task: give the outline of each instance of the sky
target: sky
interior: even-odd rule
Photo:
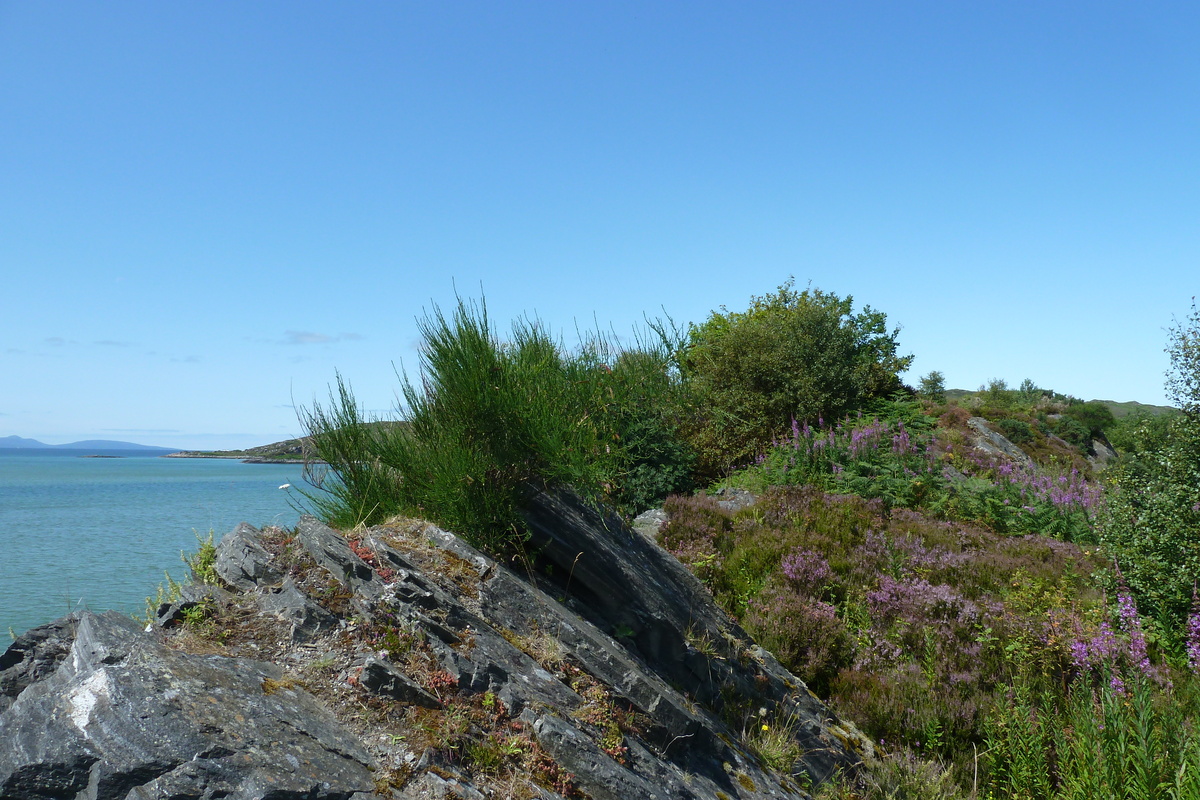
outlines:
[[[0,2],[0,432],[57,444],[95,437],[198,450],[255,446],[302,434],[297,410],[323,400],[339,373],[373,414],[394,412],[400,372],[418,374],[421,315],[481,296],[501,329],[522,315],[538,318],[572,346],[578,329],[604,328],[626,338],[649,317],[696,323],[723,307],[736,312],[790,278],[884,312],[914,360],[908,382],[939,369],[950,387],[973,389],[993,379],[1034,383],[1083,398],[1164,404],[1167,328],[1187,316],[1200,285],[1200,10],[1195,3],[1013,2],[393,2],[318,3]]]

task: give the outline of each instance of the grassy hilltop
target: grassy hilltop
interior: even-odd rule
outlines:
[[[659,504],[670,514],[659,540],[706,584],[720,604],[819,695],[877,739],[886,756],[861,779],[819,787],[823,798],[994,798],[1200,797],[1199,693],[1200,623],[1193,595],[1200,559],[1200,313],[1170,331],[1171,393],[1181,410],[1073,398],[1025,381],[1015,388],[998,379],[974,392],[947,390],[935,371],[910,388],[898,378],[911,363],[883,313],[816,289],[797,291],[788,283],[739,312],[718,312],[686,329],[655,323],[629,348],[599,336],[570,351],[528,320],[498,333],[481,305],[466,303],[424,319],[422,375],[401,386],[408,408],[404,425],[382,425],[362,414],[349,387],[339,381],[328,402],[304,412],[313,457],[309,502],[329,522],[345,528],[407,514],[429,518],[503,558],[521,555],[529,486],[562,485],[631,516]],[[758,501],[731,511],[717,503],[713,490],[751,492]]]

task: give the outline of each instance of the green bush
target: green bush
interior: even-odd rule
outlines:
[[[1182,415],[1173,421],[1168,430],[1168,442],[1160,451],[1131,463],[1120,464],[1116,469],[1099,530],[1099,539],[1117,563],[1125,580],[1145,612],[1161,619],[1167,629],[1178,629],[1190,608],[1193,588],[1200,573],[1200,428]]]
[[[996,421],[995,425],[1006,438],[1015,444],[1020,444],[1033,441],[1034,437],[1031,426],[1026,422],[1021,420],[1010,418],[1006,418]]]
[[[1011,409],[1017,404],[1019,396],[1017,391],[1009,389],[1005,380],[998,378],[993,378],[986,386],[981,386],[979,390],[984,406],[997,409]]]
[[[748,311],[715,313],[703,324],[691,326],[689,341],[680,358],[681,369],[691,388],[693,404],[689,436],[700,457],[699,471],[709,479],[760,455],[795,419],[816,424],[822,419],[836,419],[878,397],[886,397],[902,386],[897,375],[909,366],[913,357],[898,355],[897,330],[887,331],[886,315],[867,307],[855,315],[851,299],[813,289],[795,292],[790,279],[774,293],[753,298]]]
[[[1073,417],[1062,416],[1052,422],[1052,430],[1055,435],[1083,451],[1089,448],[1091,441],[1091,434],[1086,426]]]
[[[1076,421],[1087,430],[1089,439],[1101,437],[1115,423],[1115,419],[1110,409],[1105,404],[1098,401],[1087,401],[1089,402],[1071,404],[1064,410],[1064,416]]]
[[[1168,350],[1172,361],[1167,383],[1168,391],[1184,411],[1167,422],[1165,439],[1157,447],[1141,454],[1135,461],[1120,464],[1114,475],[1106,512],[1098,536],[1116,562],[1142,610],[1159,619],[1166,630],[1179,630],[1189,610],[1200,566],[1200,316],[1194,306],[1188,321],[1171,328]]]
[[[419,323],[423,339],[420,384],[401,379],[406,411],[401,422],[367,421],[341,377],[328,403],[303,412],[302,421],[313,440],[314,456],[328,465],[310,472],[310,504],[333,525],[348,526],[376,522],[398,513],[420,515],[459,532],[487,550],[504,551],[523,535],[520,508],[532,486],[568,485],[594,501],[610,501],[628,510],[690,487],[691,452],[677,438],[671,417],[679,384],[666,372],[670,359],[665,347],[619,351],[602,338],[592,339],[576,353],[567,353],[534,321],[518,320],[505,341],[494,334],[484,306],[460,302],[449,318],[436,309]]]

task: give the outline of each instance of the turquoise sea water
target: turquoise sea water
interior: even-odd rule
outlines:
[[[301,499],[294,489],[278,489],[281,484],[301,485],[301,465],[246,464],[233,460],[160,458],[133,452],[104,451],[122,458],[82,458],[79,451],[0,451],[0,653],[7,645],[9,629],[18,633],[79,608],[142,613],[146,596],[153,595],[167,570],[178,581],[187,571],[180,559],[180,550],[196,551],[196,534],[206,537],[211,530],[217,540],[242,520],[257,525],[294,526],[300,514],[288,502]]]

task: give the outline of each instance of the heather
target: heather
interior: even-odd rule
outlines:
[[[1096,577],[1107,561],[1093,548],[1037,534],[1005,535],[974,523],[937,520],[910,509],[888,508],[881,499],[831,494],[812,486],[771,488],[752,507],[730,514],[706,496],[671,498],[661,542],[685,561],[750,633],[840,712],[878,740],[889,757],[879,773],[901,783],[917,781],[909,795],[875,787],[875,796],[925,796],[936,783],[945,796],[1052,797],[1114,796],[1160,797],[1165,787],[1188,784],[1197,754],[1194,660],[1200,651],[1200,619],[1193,618],[1178,638],[1193,649],[1175,650],[1144,623],[1129,589],[1106,590]]]
[[[858,416],[829,425],[819,418],[816,427],[794,420],[787,435],[775,441],[753,467],[736,476],[739,483],[757,488],[780,485],[815,486],[831,492],[853,494],[882,501],[886,506],[919,509],[941,518],[979,522],[1000,533],[1039,533],[1070,541],[1088,541],[1093,535],[1092,517],[1099,507],[1103,491],[1079,466],[1061,467],[1019,463],[982,452],[952,427],[939,427],[939,420],[913,400],[897,400],[883,405],[887,418]]]

